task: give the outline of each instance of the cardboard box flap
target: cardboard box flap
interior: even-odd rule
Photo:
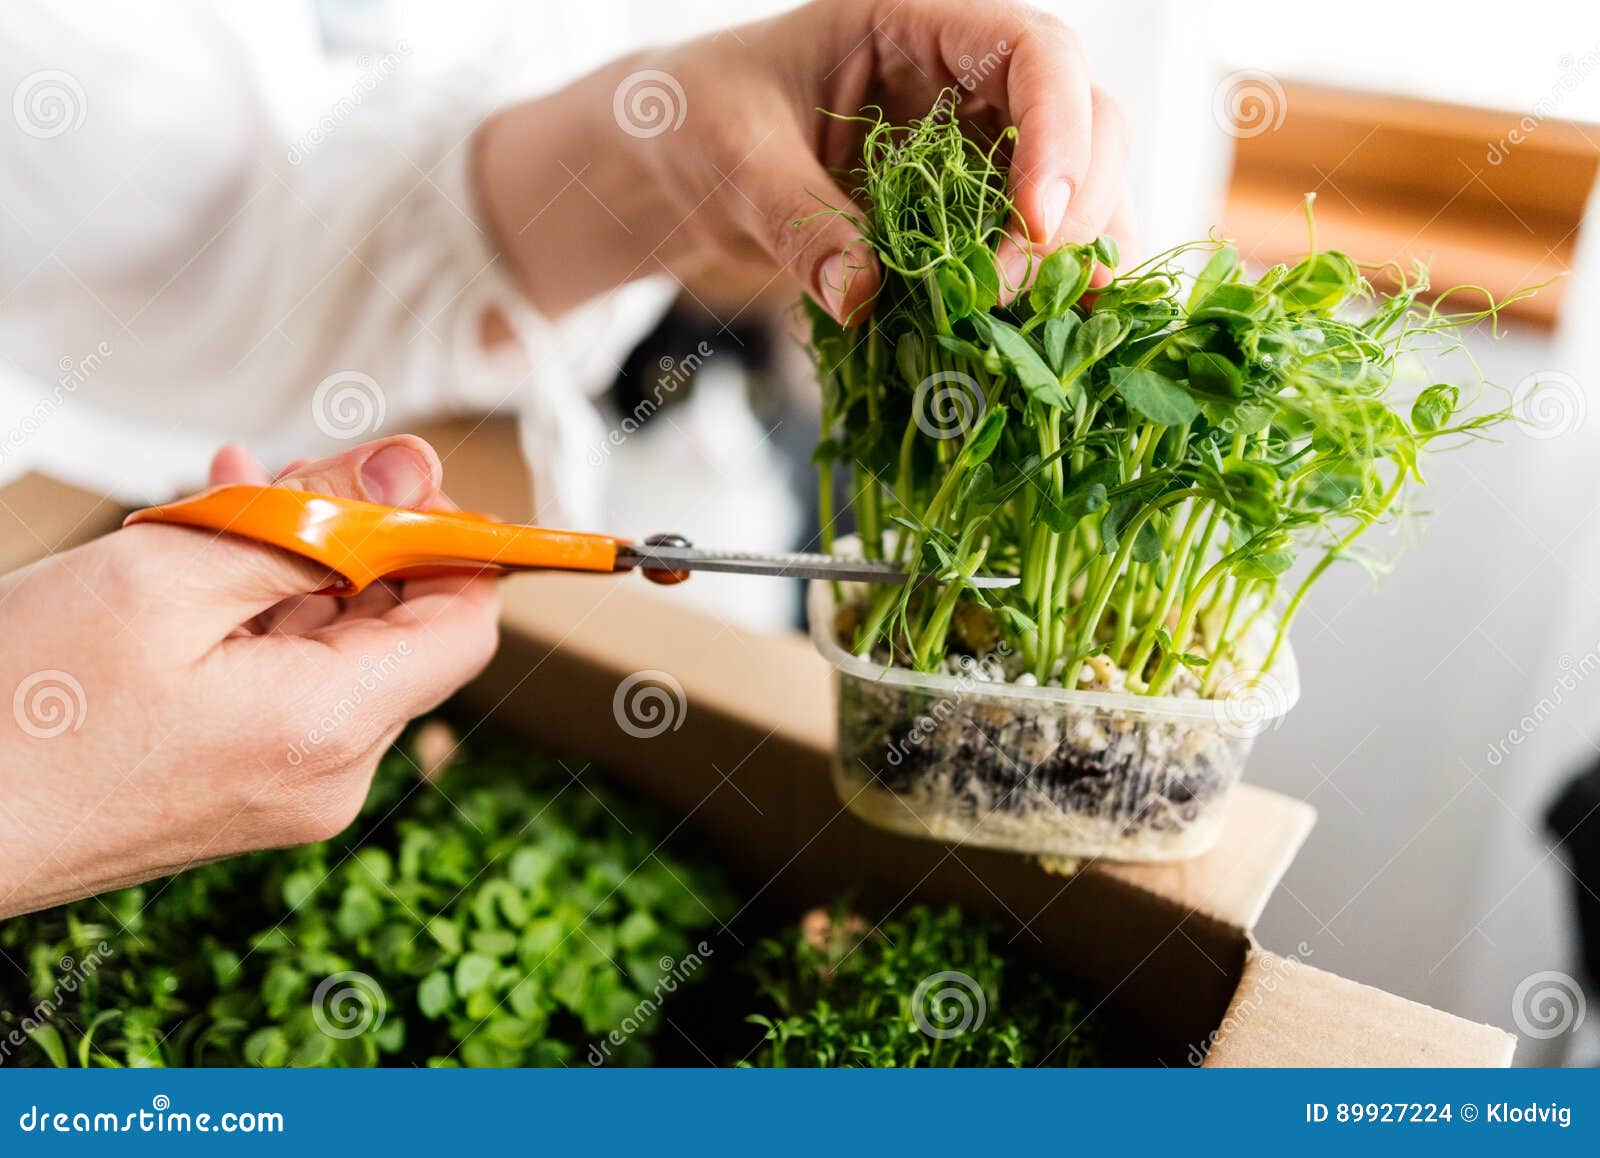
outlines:
[[[836,734],[831,668],[801,635],[757,633],[722,621],[634,578],[553,575],[518,576],[503,585],[506,636],[515,637],[530,676],[560,651],[600,685],[586,705],[569,700],[563,711],[589,713],[594,731],[621,736],[612,714],[612,693],[632,674],[651,670],[666,673],[683,689],[687,720],[709,717],[720,726],[745,729],[807,764],[803,775],[824,776],[832,763]],[[1235,793],[1218,845],[1209,853],[1189,861],[1163,864],[1091,863],[1084,872],[1110,877],[1164,899],[1181,912],[1198,913],[1240,931],[1250,930],[1315,822],[1315,810],[1310,805],[1246,784]],[[650,747],[591,745],[584,752],[630,764],[651,758]],[[518,678],[508,671],[500,682]]]
[[[1516,1043],[1514,1035],[1493,1026],[1474,1023],[1257,948],[1250,954],[1233,1000],[1213,1038],[1204,1063],[1210,1067],[1373,1066],[1450,1066],[1495,1067],[1509,1065]]]

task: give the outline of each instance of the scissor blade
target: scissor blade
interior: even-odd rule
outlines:
[[[637,567],[666,570],[723,572],[825,580],[893,584],[907,582],[907,574],[890,562],[814,553],[773,553],[721,552],[689,548],[628,543],[617,548],[617,569]],[[973,587],[1004,588],[1016,585],[1020,580],[1015,577],[977,575],[968,580]]]

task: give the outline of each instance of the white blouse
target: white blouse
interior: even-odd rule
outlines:
[[[243,438],[270,464],[333,450],[427,414],[505,410],[521,414],[542,517],[575,523],[596,515],[595,472],[582,457],[604,434],[585,397],[600,390],[667,298],[662,285],[636,285],[549,325],[513,289],[476,215],[469,177],[472,132],[497,94],[495,85],[427,74],[424,47],[396,37],[339,66],[328,61],[311,7],[248,4],[70,5],[11,0],[0,10],[0,96],[11,95],[11,114],[0,125],[0,483],[33,468],[134,503],[161,499],[203,480],[208,457],[223,440]],[[492,305],[509,316],[527,357],[487,359],[477,339],[479,320]]]

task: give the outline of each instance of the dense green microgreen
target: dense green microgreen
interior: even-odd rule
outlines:
[[[1163,252],[1090,291],[1096,265],[1117,265],[1114,242],[1066,246],[1033,263],[1030,287],[1005,307],[994,255],[1011,213],[999,148],[971,142],[943,104],[909,127],[858,116],[866,140],[855,182],[867,215],[855,219],[886,271],[872,316],[845,328],[810,305],[811,344],[822,385],[821,495],[824,549],[832,549],[836,478],[841,474],[866,555],[892,553],[913,575],[942,581],[879,589],[849,622],[855,651],[929,671],[966,644],[950,627],[987,615],[1038,681],[1073,683],[1086,658],[1109,654],[1136,693],[1165,694],[1180,671],[1194,668],[1204,694],[1232,667],[1270,668],[1307,593],[1334,561],[1357,558],[1360,537],[1405,512],[1407,491],[1422,483],[1421,452],[1461,444],[1511,417],[1460,349],[1459,330],[1496,319],[1504,301],[1461,312],[1444,308],[1453,290],[1426,303],[1427,271],[1384,267],[1394,292],[1377,292],[1348,255],[1315,246],[1299,261],[1251,274],[1232,247],[1214,237]],[[1470,390],[1425,379],[1428,357],[1458,353],[1473,382]],[[1238,655],[1239,641],[1276,608],[1279,625],[1263,655]],[[1021,577],[1015,589],[980,592],[962,581],[979,570]]]
[[[765,1034],[759,1047],[741,1064],[780,1067],[1073,1066],[1101,1064],[1105,1059],[1104,1017],[1089,1018],[1090,1007],[1055,979],[1046,977],[1011,956],[997,927],[954,907],[938,910],[920,904],[873,928],[843,906],[810,914],[800,927],[755,945],[746,967],[756,979],[763,1010],[747,1018]]]
[[[130,1066],[195,1065],[582,1065],[591,1046],[633,1017],[638,1026],[606,1051],[607,1062],[645,1062],[663,1019],[636,1013],[674,969],[669,991],[699,978],[680,966],[732,907],[717,873],[660,845],[669,824],[629,808],[599,784],[576,786],[563,766],[503,741],[479,741],[476,754],[429,786],[418,784],[412,763],[397,751],[385,758],[361,819],[339,838],[317,845],[244,857],[0,924],[0,1043],[26,1031],[25,1045],[7,1048],[3,1064]],[[372,990],[341,982],[316,1001],[319,983],[354,971],[368,975],[382,994],[382,1022],[363,1010]],[[40,1002],[49,1002],[49,1016],[34,1023]]]

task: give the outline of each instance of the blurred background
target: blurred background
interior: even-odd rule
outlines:
[[[1352,0],[1315,12],[1281,4],[1128,0],[1115,4],[1045,3],[1082,34],[1098,80],[1121,100],[1135,132],[1132,179],[1146,254],[1219,228],[1262,268],[1305,247],[1301,195],[1316,192],[1319,240],[1369,262],[1431,260],[1435,284],[1475,282],[1497,295],[1563,275],[1503,317],[1499,342],[1483,329],[1468,342],[1485,375],[1525,400],[1527,426],[1431,466],[1427,518],[1403,534],[1404,567],[1378,584],[1356,567],[1323,582],[1295,637],[1305,696],[1281,728],[1260,739],[1252,778],[1317,805],[1321,821],[1259,928],[1263,943],[1283,951],[1303,942],[1311,964],[1474,1019],[1510,1026],[1517,988],[1546,970],[1582,976],[1579,906],[1600,904],[1600,879],[1579,879],[1597,824],[1558,845],[1545,817],[1565,783],[1600,760],[1600,521],[1595,518],[1600,413],[1589,414],[1589,389],[1600,375],[1600,233],[1587,229],[1600,143],[1600,8],[1541,0],[1484,13]],[[639,286],[562,327],[584,362],[581,387],[598,409],[582,471],[600,528],[627,536],[674,530],[706,544],[788,550],[814,533],[815,393],[786,292],[750,299],[733,286]],[[430,92],[469,93],[484,104],[550,89],[638,44],[685,38],[789,6],[770,0],[530,4],[499,0],[321,0],[256,22],[261,74],[286,141],[305,141],[349,93],[369,103],[428,101]],[[699,602],[748,631],[798,627],[799,591],[707,575],[665,597]],[[1576,1029],[1545,1038],[1524,1028],[1519,1063],[1600,1062],[1600,1010]],[[1586,818],[1599,796],[1568,799],[1565,828]],[[523,450],[538,463],[542,436],[524,426]],[[390,406],[391,427],[427,409]]]

